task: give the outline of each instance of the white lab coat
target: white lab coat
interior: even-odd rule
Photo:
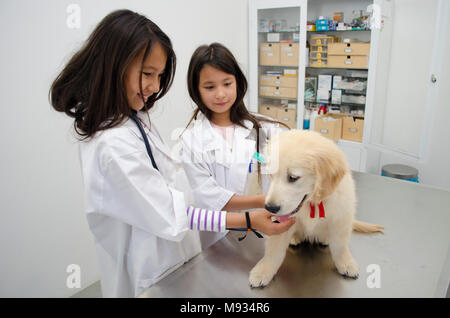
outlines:
[[[170,273],[201,251],[201,247],[198,232],[189,231],[186,210],[188,203],[183,192],[189,187],[186,180],[185,186],[181,191],[177,184],[177,166],[170,153],[169,149],[160,136],[153,123],[149,124],[145,113],[139,112],[138,116],[150,127],[150,132],[145,128],[156,164],[160,171],[153,168],[140,133],[135,123],[129,119],[120,126],[97,133],[92,139],[80,143],[80,157],[85,189],[87,220],[94,237],[100,268],[103,297],[131,297],[140,295],[144,290]]]
[[[203,114],[199,113],[196,120],[192,122],[182,134],[180,139],[181,159],[193,192],[196,207],[221,211],[234,194],[247,195],[249,176],[249,165],[256,150],[256,133],[253,127],[253,122],[245,121],[246,128],[236,125],[233,137],[233,145],[231,150],[225,139],[212,127],[210,122]],[[227,233],[200,232],[200,236],[203,250],[213,244]],[[269,132],[271,128],[277,128],[279,125],[266,122],[261,122],[261,126]],[[268,189],[268,180],[263,177],[263,190]],[[253,158],[252,173],[256,173],[256,162]],[[269,133],[265,137],[270,138]]]

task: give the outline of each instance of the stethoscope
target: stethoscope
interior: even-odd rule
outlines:
[[[147,152],[149,156],[153,167],[157,170],[159,170],[154,159],[151,149],[148,139],[148,138],[144,130],[142,125],[139,120],[137,116],[137,111],[133,110],[132,109],[132,113],[130,117],[135,123],[137,126],[141,134],[145,144]]]
[[[142,125],[137,117],[137,111],[133,110],[132,109],[132,113],[130,117],[136,124],[141,134],[143,139],[149,156],[153,167],[157,170],[159,170],[155,162],[146,133],[145,132]],[[263,236],[259,233],[253,229],[251,229],[250,219],[249,216],[249,212],[245,212],[246,218],[247,228],[241,228],[237,229],[233,228],[227,228],[228,230],[243,231],[249,232],[252,231],[259,238],[263,238]],[[242,237],[237,240],[242,241],[248,235],[246,234]],[[259,162],[259,160],[261,160],[256,157],[254,158],[257,158]]]

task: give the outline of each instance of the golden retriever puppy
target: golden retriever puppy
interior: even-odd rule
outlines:
[[[329,246],[332,258],[337,270],[342,275],[355,278],[359,275],[358,264],[354,259],[348,247],[349,239],[353,229],[363,232],[373,232],[380,231],[383,227],[354,220],[356,205],[356,199],[354,182],[344,154],[334,142],[313,131],[290,130],[279,134],[272,142],[267,158],[270,165],[278,167],[272,170],[270,187],[266,197],[266,209],[275,215],[280,223],[291,217],[297,217],[296,223],[285,233],[272,236],[266,238],[265,255],[250,272],[249,282],[252,287],[260,287],[268,285],[283,262],[286,251],[290,243],[296,245],[303,241],[315,242]],[[271,153],[270,149],[278,149]]]

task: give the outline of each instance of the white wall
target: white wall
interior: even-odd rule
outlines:
[[[172,128],[185,126],[193,108],[187,92],[186,73],[191,54],[198,45],[218,41],[229,47],[246,72],[248,48],[247,1],[239,0],[176,0],[154,1],[143,0],[125,1],[98,0],[94,1],[80,0],[5,0],[0,3],[0,36],[3,48],[0,52],[1,124],[0,144],[2,151],[0,170],[0,256],[0,297],[67,297],[80,290],[66,288],[66,267],[70,264],[80,264],[82,288],[99,279],[96,256],[92,238],[85,220],[77,145],[72,132],[72,121],[65,116],[52,110],[48,100],[48,91],[52,81],[64,64],[77,49],[99,21],[107,14],[116,9],[127,8],[145,14],[162,28],[172,40],[178,57],[177,72],[174,84],[170,92],[152,113],[165,139],[169,140]],[[79,4],[81,9],[81,29],[69,29],[66,24],[67,15],[66,8],[71,3]]]

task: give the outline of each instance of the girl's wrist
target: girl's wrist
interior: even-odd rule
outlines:
[[[265,196],[266,198],[265,194],[260,194],[262,195],[258,195],[258,199],[257,204],[258,208],[265,208]]]
[[[257,211],[251,211],[253,212],[249,212],[250,223],[251,229],[256,230],[261,230],[258,221],[259,221],[257,213],[259,212]]]

